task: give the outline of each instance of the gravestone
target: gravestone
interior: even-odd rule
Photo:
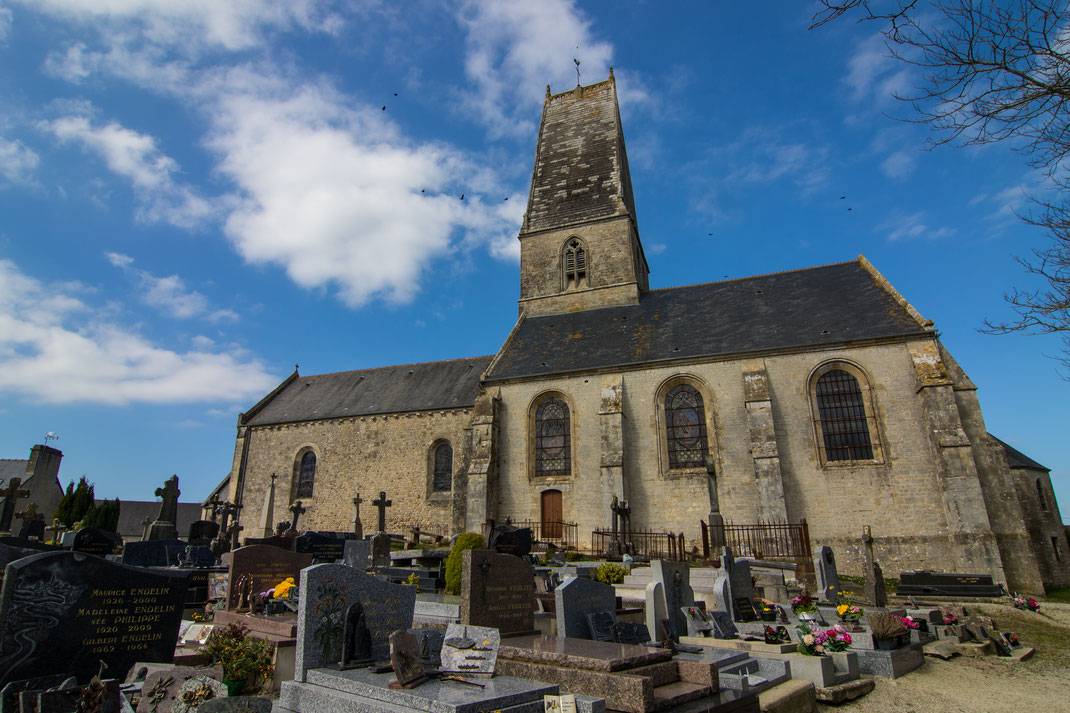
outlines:
[[[649,582],[645,588],[645,618],[648,631],[655,640],[660,641],[668,637],[664,624],[667,618],[666,603],[663,585],[659,582]]]
[[[450,624],[447,628],[441,652],[442,671],[463,674],[494,674],[501,640],[499,631],[495,628],[457,624]]]
[[[684,607],[693,607],[695,603],[694,593],[689,581],[690,573],[690,567],[685,563],[662,560],[656,560],[651,563],[652,581],[662,584],[662,591],[665,597],[665,605],[666,616],[669,621],[669,630],[665,634],[674,640],[678,640],[679,636],[687,632],[687,622],[683,612]]]
[[[619,621],[614,624],[614,640],[618,643],[630,645],[645,645],[651,641],[651,636],[648,628],[645,624],[630,622]]]
[[[437,628],[417,628],[408,631],[419,638],[420,644],[421,657],[425,670],[437,670],[441,668],[441,652],[445,635],[445,629]]]
[[[707,616],[709,620],[713,625],[714,638],[725,639],[737,638],[738,634],[738,630],[735,625],[732,617],[728,612],[722,611],[708,611]]]
[[[888,603],[887,595],[882,570],[879,563],[873,561],[866,576],[864,595],[868,601],[878,608],[886,607]]]
[[[396,678],[396,684],[391,682],[390,687],[406,688],[415,686],[426,679],[421,654],[421,643],[418,637],[406,630],[396,630],[389,636],[390,659]]]
[[[81,553],[58,552],[37,554],[9,563],[0,601],[0,683],[70,670],[83,682],[99,671],[100,660],[106,662],[108,675],[121,680],[136,661],[170,662],[173,658],[186,597],[187,576],[124,566]]]
[[[390,551],[391,553],[391,538],[389,534],[383,533],[378,533],[370,538],[371,548],[371,566],[376,567],[389,567],[391,564]]]
[[[176,539],[159,539],[155,540],[129,542],[124,545],[122,557],[122,563],[129,566],[152,567],[163,567],[177,565],[187,546],[186,542]]]
[[[245,538],[244,542],[244,546],[261,545],[271,546],[286,551],[293,551],[293,544],[295,538],[283,535],[275,535],[275,536],[263,538]]]
[[[351,567],[335,564],[319,564],[305,569],[301,574],[298,615],[298,632],[295,667],[295,681],[304,681],[307,670],[338,662],[342,655],[345,615],[352,604],[362,604],[365,625],[371,640],[371,657],[380,662],[389,658],[389,636],[393,631],[411,628],[417,592],[414,587],[390,584]]]
[[[534,618],[535,600],[533,567],[525,560],[511,555],[500,554],[485,550],[466,550],[462,556],[462,569],[460,622],[467,625],[497,628],[503,636],[534,631]]]
[[[714,625],[708,618],[704,609],[700,607],[691,606],[683,608],[683,613],[686,619],[688,636],[708,637],[714,629]]]
[[[586,620],[591,639],[598,641],[609,642],[614,642],[616,639],[614,633],[614,626],[616,623],[616,617],[613,609],[589,612],[586,615]]]
[[[1002,596],[1004,592],[1001,586],[994,582],[991,574],[971,574],[922,571],[904,572],[900,573],[900,585],[896,591],[897,596],[930,594],[939,596],[990,597]]]
[[[174,475],[165,482],[164,486],[155,490],[154,494],[161,499],[160,510],[154,522],[150,525],[147,537],[149,540],[158,539],[177,539],[178,533],[176,528],[178,504],[178,498],[181,492],[178,486],[179,480],[177,475]]]
[[[827,546],[821,546],[814,558],[814,564],[819,598],[833,604],[839,604],[839,599],[840,586],[837,567],[834,554],[832,548]]]
[[[343,558],[346,565],[363,571],[367,569],[370,563],[371,542],[367,540],[361,540],[344,540]]]
[[[107,679],[94,685],[64,687],[21,696],[20,708],[28,713],[31,709],[37,713],[72,713],[76,711],[99,711],[99,713],[120,713],[120,693],[119,680]]]
[[[215,566],[216,560],[216,556],[209,546],[187,546],[181,556],[180,562],[184,566],[199,568],[209,568]]]
[[[122,544],[122,538],[115,533],[96,528],[84,528],[76,532],[71,548],[72,551],[104,557],[114,553]]]
[[[211,541],[218,536],[220,528],[219,523],[209,520],[198,520],[190,524],[187,540],[189,545],[194,546],[211,546]]]
[[[9,681],[0,690],[0,713],[20,713],[20,696],[28,692],[37,692],[61,686],[70,677],[65,673],[61,673],[21,680]]]
[[[0,543],[0,583],[2,583],[3,577],[3,571],[7,564],[18,559],[39,553],[37,551],[27,548],[17,547]]]
[[[239,610],[243,593],[240,585],[248,582],[249,593],[254,596],[259,593],[272,589],[277,584],[292,576],[298,585],[302,570],[312,564],[312,555],[283,551],[278,548],[265,545],[253,545],[240,548],[232,552],[228,576],[227,610]]]
[[[588,626],[587,615],[593,612],[614,612],[616,604],[615,588],[611,585],[584,578],[568,578],[554,592],[556,610],[557,636],[563,637],[589,639],[594,638]]]
[[[12,536],[0,536],[0,544],[2,544],[18,548],[32,550],[36,552],[55,551],[60,551],[64,548],[34,540],[29,540]],[[72,541],[75,533],[72,532],[64,534],[70,534]]]
[[[317,561],[324,561],[335,562],[344,558],[344,550],[347,540],[336,536],[327,536],[318,532],[308,531],[294,539],[293,547],[295,552],[309,554]]]
[[[523,557],[531,552],[532,540],[532,528],[520,528],[506,524],[497,524],[491,531],[487,544],[487,549],[502,554],[509,554]]]

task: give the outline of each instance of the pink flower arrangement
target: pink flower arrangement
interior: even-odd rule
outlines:
[[[1027,598],[1017,595],[1015,595],[1013,599],[1013,604],[1016,608],[1024,610],[1027,609],[1034,612],[1038,612],[1040,607],[1039,603],[1032,597]]]
[[[902,625],[908,629],[915,630],[920,629],[920,623],[916,621],[910,616],[902,617],[898,616],[894,616],[895,619],[899,621]]]
[[[833,652],[841,652],[850,648],[852,641],[850,634],[841,626],[837,625],[825,631],[812,627],[806,623],[802,623],[798,628],[800,635],[799,652],[805,655],[822,656],[828,651]]]
[[[813,613],[817,612],[817,607],[815,599],[808,595],[802,595],[792,599],[792,611],[796,613]]]
[[[825,639],[824,644],[827,649],[834,652],[841,652],[849,649],[852,643],[852,639],[849,633],[840,625],[836,625],[824,632]]]
[[[945,612],[943,615],[943,623],[949,626],[958,624],[958,618],[953,614],[949,612]]]

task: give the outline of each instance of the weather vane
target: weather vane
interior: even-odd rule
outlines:
[[[580,66],[581,62],[577,58],[573,58],[576,67],[577,77],[577,86],[581,85],[580,84]]]
[[[49,440],[58,440],[58,435],[54,432],[46,432],[45,439],[45,443],[47,444]]]

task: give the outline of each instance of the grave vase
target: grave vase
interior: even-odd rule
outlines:
[[[227,687],[228,697],[235,697],[240,696],[247,682],[247,679],[233,680],[223,678],[222,683]]]

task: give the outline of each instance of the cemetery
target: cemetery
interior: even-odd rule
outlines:
[[[143,539],[127,541],[101,528],[38,528],[35,536],[0,535],[0,713],[252,711],[280,713],[319,713],[328,711],[458,713],[565,711],[629,713],[852,710],[878,701],[892,683],[931,676],[936,668],[965,675],[982,662],[999,662],[1003,671],[1027,671],[1039,656],[1065,661],[1070,652],[1051,643],[1070,634],[1070,609],[1008,592],[987,574],[907,571],[886,583],[867,529],[859,538],[868,571],[863,582],[838,575],[834,550],[819,546],[810,559],[741,557],[725,544],[711,557],[638,557],[620,530],[603,553],[564,552],[539,541],[528,528],[489,522],[482,532],[447,539],[415,529],[408,533],[387,533],[385,513],[392,503],[385,491],[372,501],[378,512],[376,532],[364,533],[357,514],[352,532],[300,531],[301,501],[293,503],[290,522],[264,526],[243,538],[236,505],[216,500],[182,538],[171,520],[179,491],[176,477],[159,489],[160,514],[144,525]]]

